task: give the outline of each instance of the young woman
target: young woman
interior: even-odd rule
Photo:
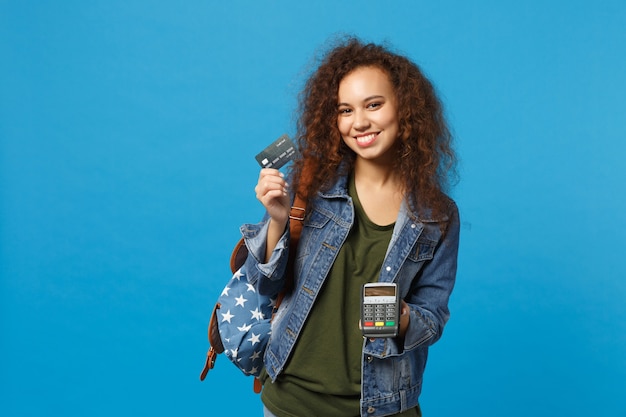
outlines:
[[[278,170],[262,169],[255,192],[268,213],[263,223],[241,227],[250,253],[245,263],[249,279],[262,293],[274,294],[282,290],[289,249],[289,215],[295,189],[307,204],[304,225],[297,249],[293,288],[285,297],[272,323],[272,333],[265,355],[262,398],[266,416],[421,416],[418,400],[429,346],[438,340],[449,317],[448,302],[455,281],[459,235],[458,208],[445,192],[455,159],[450,136],[434,88],[413,62],[380,46],[349,39],[329,52],[306,84],[302,97],[297,139],[301,155],[294,165],[288,182]],[[359,325],[362,285],[371,282],[396,282],[402,298],[399,336],[392,338],[363,338]]]

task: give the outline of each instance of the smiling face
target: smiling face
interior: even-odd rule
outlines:
[[[399,124],[395,92],[387,74],[379,68],[373,67],[359,67],[344,77],[339,84],[338,95],[338,113],[337,126],[346,145],[356,153],[357,157],[383,164],[393,164],[395,154],[394,149],[399,133]]]

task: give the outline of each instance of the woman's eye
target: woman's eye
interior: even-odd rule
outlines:
[[[378,108],[383,104],[378,102],[375,102],[368,104],[367,108],[374,109]]]
[[[339,114],[344,115],[349,114],[351,111],[351,109],[347,108],[340,108],[339,110]]]

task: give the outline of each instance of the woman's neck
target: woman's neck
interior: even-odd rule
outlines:
[[[366,161],[356,160],[354,171],[354,175],[355,187],[362,207],[369,219],[376,224],[383,226],[391,224],[395,222],[403,199],[404,199],[403,184],[396,170],[391,166],[384,166]]]
[[[380,189],[390,187],[399,190],[403,188],[397,170],[392,164],[382,164],[358,158],[356,159],[354,166],[354,171],[355,181],[361,184]]]

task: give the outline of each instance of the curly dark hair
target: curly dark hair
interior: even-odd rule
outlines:
[[[343,142],[337,125],[339,84],[345,76],[360,67],[373,67],[381,69],[388,75],[397,99],[400,143],[397,147],[397,165],[412,210],[429,209],[434,217],[448,212],[449,198],[445,195],[452,178],[455,174],[456,156],[451,146],[452,138],[443,115],[442,106],[432,85],[417,65],[405,57],[395,53],[382,46],[364,42],[352,37],[342,40],[323,57],[319,66],[306,83],[300,97],[299,117],[297,127],[297,141],[301,156],[292,166],[293,185],[300,196],[308,203],[317,193],[330,187],[340,176],[352,171],[356,154]]]

